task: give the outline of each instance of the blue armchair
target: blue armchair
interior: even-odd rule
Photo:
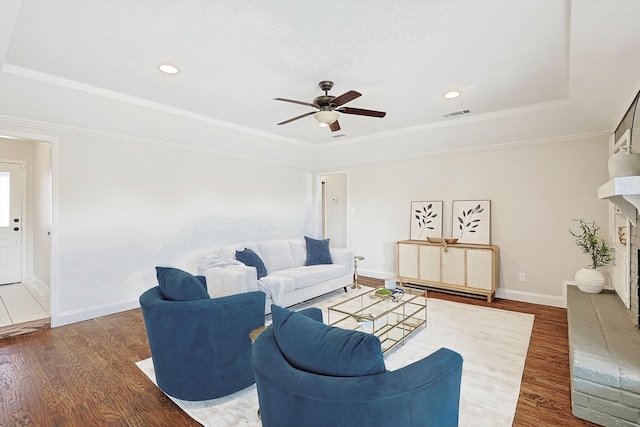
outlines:
[[[257,291],[218,298],[209,298],[203,278],[198,278],[205,292],[198,299],[172,300],[157,286],[146,291],[139,298],[145,324],[158,386],[166,393],[179,399],[191,401],[213,399],[239,391],[254,383],[254,378],[250,360],[251,344],[249,333],[254,329],[264,324],[265,293]]]
[[[279,346],[281,340],[274,316],[274,324],[266,329],[255,341],[252,348],[252,362],[255,375],[263,427],[380,426],[423,426],[446,427],[458,425],[458,418],[462,364],[462,357],[456,352],[443,348],[417,362],[392,372],[385,371],[383,366],[381,373],[358,376],[333,376],[297,369],[288,362],[296,359],[282,355],[288,345]],[[323,313],[317,309],[308,309],[298,312],[321,323]],[[320,341],[323,348],[332,346],[326,333]],[[306,329],[296,339],[305,341],[310,332]],[[369,362],[370,358],[364,358],[367,370],[377,362]],[[295,334],[289,330],[282,333],[292,339]],[[351,334],[346,342],[353,344],[355,337]],[[359,340],[356,347],[361,350],[364,341]],[[337,331],[328,331],[331,335]],[[314,357],[308,354],[304,358]]]

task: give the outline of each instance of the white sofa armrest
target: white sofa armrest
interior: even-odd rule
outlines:
[[[257,281],[257,273],[255,268],[242,265],[230,265],[232,266],[208,268],[205,271],[198,269],[198,275],[205,276],[207,284],[208,292],[211,297],[218,297],[254,291],[258,290]]]
[[[348,249],[330,247],[330,253],[334,264],[340,264],[345,266],[345,272],[349,275],[353,275],[354,256],[352,251]]]

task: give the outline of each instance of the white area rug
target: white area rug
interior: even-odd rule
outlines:
[[[534,319],[532,315],[470,305],[435,299],[427,299],[427,328],[418,332],[408,339],[404,346],[400,345],[385,355],[385,363],[388,370],[396,370],[422,358],[442,347],[449,348],[461,354],[464,360],[462,378],[459,426],[464,427],[489,427],[511,426],[514,418],[524,366]],[[232,395],[217,399],[197,402],[184,401],[170,397],[177,405],[198,422],[207,427],[250,426],[260,427],[261,423],[257,417],[258,402],[256,389],[254,385]],[[327,307],[356,294],[351,289],[347,295],[341,290],[296,306],[295,310],[311,306],[323,309],[325,321],[327,317]],[[155,378],[151,358],[135,363],[155,384]]]

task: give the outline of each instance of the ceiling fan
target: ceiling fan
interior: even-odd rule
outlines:
[[[343,107],[343,105],[361,96],[361,93],[351,90],[337,97],[328,95],[328,91],[332,89],[334,83],[330,81],[321,81],[318,86],[326,93],[315,98],[311,103],[282,98],[273,98],[275,100],[293,103],[312,107],[317,109],[317,111],[312,111],[279,123],[277,125],[283,125],[302,118],[312,115],[315,117],[320,127],[329,127],[332,132],[340,130],[340,125],[338,121],[339,113],[350,114],[381,118],[385,116],[386,112],[377,111],[357,108]]]

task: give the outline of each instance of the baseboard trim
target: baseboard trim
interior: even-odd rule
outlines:
[[[365,269],[359,268],[358,271],[359,275],[362,276],[378,279],[383,279],[396,277],[396,274],[391,272],[387,272],[372,270]]]
[[[496,289],[496,298],[500,298],[517,301],[536,304],[540,305],[544,305],[562,308],[566,308],[566,298],[563,296],[556,296],[520,291],[501,288]]]
[[[60,313],[56,316],[51,318],[51,327],[57,327],[108,315],[141,307],[140,306],[138,299],[134,298],[135,299],[126,300],[113,303],[90,307],[83,309],[64,312]]]

